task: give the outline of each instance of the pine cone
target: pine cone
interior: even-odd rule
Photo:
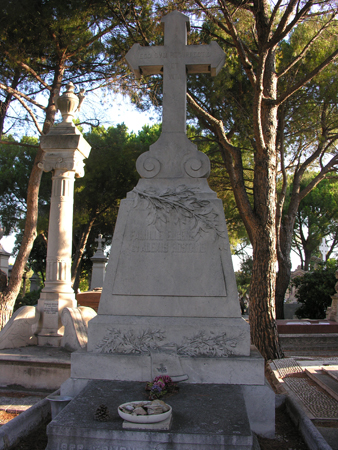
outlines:
[[[96,410],[94,414],[94,420],[98,421],[105,422],[109,420],[110,416],[108,408],[105,404],[101,404]]]

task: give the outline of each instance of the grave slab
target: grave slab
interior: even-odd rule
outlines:
[[[253,436],[251,431],[243,394],[240,386],[223,385],[181,384],[179,393],[165,399],[166,403],[170,404],[173,409],[171,430],[167,431],[123,430],[123,421],[117,413],[117,409],[120,404],[130,401],[146,400],[145,383],[102,381],[90,382],[85,390],[70,403],[47,427],[48,438],[47,450],[120,450],[124,449],[143,450],[186,450],[199,449],[207,450],[212,449],[223,450],[251,450],[253,446]],[[99,422],[94,420],[95,409],[101,404],[105,404],[108,408],[110,413],[110,420],[106,422]]]

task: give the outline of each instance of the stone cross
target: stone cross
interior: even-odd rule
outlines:
[[[322,241],[320,246],[319,249],[322,255],[322,260],[324,261],[326,260],[326,256],[329,249],[329,248],[326,243],[325,238],[322,238]]]
[[[162,18],[164,25],[164,46],[154,46],[142,47],[138,44],[134,44],[125,57],[137,79],[142,75],[163,74],[163,114],[162,131],[173,133],[186,132],[186,73],[210,73],[213,77],[221,70],[225,61],[225,54],[216,42],[212,42],[208,45],[187,45],[187,31],[189,31],[189,18],[178,11],[174,11]]]
[[[95,242],[98,242],[98,245],[97,250],[102,250],[102,242],[103,244],[105,242],[105,238],[104,240],[101,233],[100,235],[99,233],[98,238],[95,238]]]

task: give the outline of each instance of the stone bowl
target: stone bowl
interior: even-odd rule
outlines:
[[[133,405],[141,402],[139,401],[132,401],[134,402],[129,402],[122,404],[118,407],[118,413],[121,418],[129,422],[136,423],[148,424],[161,422],[167,419],[172,413],[172,408],[171,406],[167,404],[167,405],[170,409],[169,410],[165,412],[160,414],[146,415],[133,416],[133,415],[123,412],[120,408],[129,405]]]

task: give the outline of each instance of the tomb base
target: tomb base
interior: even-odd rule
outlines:
[[[47,429],[48,439],[47,450],[121,450],[126,448],[136,450],[189,450],[196,449],[252,450],[254,446],[254,438],[255,426],[252,421],[249,404],[262,397],[262,392],[258,393],[251,389],[244,392],[242,387],[237,385],[201,384],[182,383],[178,394],[173,395],[164,399],[173,409],[171,426],[169,430],[127,430],[123,428],[123,420],[119,416],[117,410],[120,404],[130,401],[145,400],[147,396],[144,384],[136,382],[100,381],[94,380],[51,422]],[[274,433],[274,402],[261,402],[261,422],[264,423],[266,436],[272,437]],[[109,408],[110,418],[107,422],[94,421],[94,413],[100,404],[104,404]],[[266,386],[263,396],[271,400],[271,390]]]
[[[163,363],[157,358],[158,354],[130,355],[117,355],[88,352],[82,350],[72,353],[71,360],[71,376],[75,384],[80,383],[82,389],[84,380],[118,380],[147,382],[159,375],[180,376],[186,375],[189,383],[210,383],[240,385],[264,385],[264,360],[255,347],[251,347],[251,354],[247,356],[231,356],[224,358],[192,357],[177,357],[177,361],[173,360],[170,355],[162,355]],[[62,395],[74,395],[78,390],[74,387],[68,388],[62,387]],[[177,367],[181,368],[181,373],[177,372]]]

